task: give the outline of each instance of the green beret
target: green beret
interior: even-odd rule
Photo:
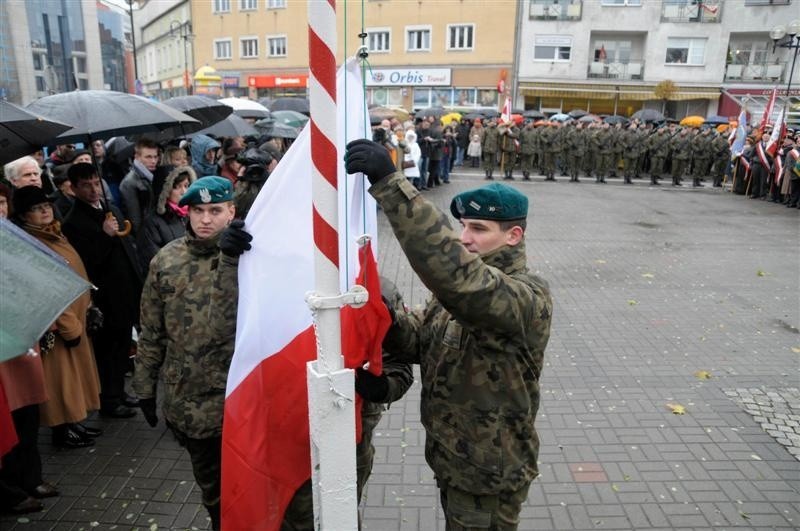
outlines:
[[[499,183],[493,183],[483,187],[456,195],[451,202],[450,209],[453,216],[457,219],[481,219],[499,221],[506,221],[526,219],[528,210],[528,198],[513,187]]]
[[[228,179],[217,176],[205,176],[192,183],[179,201],[179,206],[190,205],[219,203],[233,200],[233,187],[231,183]]]

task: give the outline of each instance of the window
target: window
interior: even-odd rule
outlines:
[[[703,65],[704,61],[706,39],[698,38],[672,38],[668,38],[665,62],[669,64]]]
[[[270,9],[279,9],[286,8],[286,0],[267,0],[267,8]]]
[[[740,41],[738,42],[731,42],[729,49],[729,53],[730,63],[743,65],[752,64],[766,64],[768,56],[768,44],[764,41]]]
[[[247,11],[256,10],[258,6],[258,0],[239,0],[239,11]]]
[[[632,43],[631,41],[619,41],[599,40],[594,43],[594,61],[599,62],[615,63],[616,62],[625,64],[630,63]]]
[[[601,0],[601,5],[606,6],[641,6],[642,3],[641,0]]]
[[[448,31],[447,50],[472,50],[474,47],[474,24],[466,24],[462,25],[448,25]]]
[[[212,7],[212,13],[226,13],[230,12],[230,0],[213,0]]]
[[[258,37],[241,37],[240,40],[240,58],[254,58],[258,57]]]
[[[280,36],[267,36],[268,53],[268,57],[286,57],[287,53],[287,38],[284,34]]]
[[[88,79],[84,78],[78,78],[78,88],[81,90],[88,90],[89,88]]]
[[[226,39],[214,39],[214,60],[228,60],[232,58],[232,42],[230,38]]]
[[[429,26],[416,26],[414,27],[407,27],[406,30],[407,37],[406,42],[406,51],[430,51],[431,30]]]
[[[44,77],[42,76],[37,76],[35,77],[36,83],[36,90],[39,92],[46,92],[47,88]]]
[[[42,70],[43,68],[42,56],[39,52],[34,52],[33,55],[33,60],[34,70]]]
[[[534,56],[534,60],[541,61],[552,61],[565,62],[570,61],[572,40],[572,36],[546,35],[535,37]]]
[[[391,30],[388,28],[376,28],[367,30],[367,43],[369,52],[383,53],[387,53],[391,51]]]

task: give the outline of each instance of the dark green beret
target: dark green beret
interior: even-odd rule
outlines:
[[[499,183],[493,183],[483,187],[456,195],[451,202],[450,209],[453,216],[457,219],[481,219],[499,221],[506,221],[526,219],[528,211],[528,198],[513,187]]]
[[[179,201],[179,206],[190,205],[219,203],[233,200],[233,187],[231,183],[228,179],[217,176],[205,176],[192,183]]]

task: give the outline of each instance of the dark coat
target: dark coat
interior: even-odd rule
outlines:
[[[103,232],[102,225],[106,214],[104,210],[97,209],[82,200],[77,200],[63,224],[62,230],[83,261],[90,280],[98,289],[93,294],[94,303],[104,315],[104,325],[106,329],[125,329],[138,322],[139,304],[143,281],[138,259],[130,237],[111,237]],[[122,227],[123,217],[119,210],[113,204],[110,209]]]

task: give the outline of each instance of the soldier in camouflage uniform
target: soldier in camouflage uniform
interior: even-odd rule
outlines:
[[[636,173],[638,161],[640,155],[641,143],[641,138],[637,131],[637,124],[632,124],[626,129],[620,132],[623,149],[622,154],[624,162],[624,184],[632,184],[632,179]]]
[[[671,138],[670,143],[670,149],[672,156],[672,164],[671,173],[673,186],[682,186],[681,182],[684,174],[688,171],[691,161],[691,146],[692,138],[689,134],[689,130],[684,127],[677,136]]]
[[[523,180],[529,181],[531,172],[534,167],[534,158],[537,151],[537,143],[538,137],[532,121],[528,121],[520,133],[520,157],[523,176]]]
[[[669,151],[670,137],[667,133],[668,129],[664,127],[660,127],[657,131],[648,138],[647,147],[650,160],[650,167],[651,185],[660,185],[659,181],[664,170],[664,164]]]
[[[189,226],[185,237],[173,241],[159,251],[152,261],[141,299],[141,331],[135,365],[133,387],[139,398],[139,404],[148,423],[154,427],[158,420],[156,412],[156,390],[159,373],[163,376],[164,391],[163,412],[167,425],[180,443],[189,453],[195,478],[202,493],[202,502],[210,514],[213,530],[220,526],[221,443],[223,408],[228,371],[234,349],[238,295],[237,282],[238,256],[250,247],[250,236],[242,228],[242,220],[229,225],[235,214],[232,185],[226,178],[204,177],[194,182],[180,200],[180,206],[189,205]]]
[[[436,475],[448,530],[515,529],[532,480],[537,476],[538,437],[534,425],[540,399],[539,381],[550,330],[552,303],[547,283],[528,270],[524,238],[528,199],[508,185],[494,184],[458,195],[451,201],[451,212],[463,225],[460,237],[445,214],[419,194],[395,168],[380,146],[365,139],[349,143],[345,158],[348,173],[364,172],[372,185],[370,191],[384,211],[413,270],[434,295],[422,315],[397,316],[384,341],[384,349],[401,358],[419,364],[422,380],[421,420],[426,429],[426,459]]]
[[[702,187],[701,179],[705,178],[709,172],[712,159],[712,138],[710,135],[711,129],[705,128],[702,133],[693,137],[691,149],[693,162],[692,174],[694,187]]]
[[[520,134],[519,130],[513,122],[497,128],[500,135],[500,146],[502,153],[502,160],[501,165],[503,168],[505,180],[513,180],[513,172],[516,161],[517,151],[517,146],[516,141],[518,141]]]
[[[582,122],[578,122],[575,126],[568,129],[565,141],[565,145],[564,152],[567,159],[570,178],[570,182],[579,182],[579,175],[586,148],[586,131]]]
[[[611,131],[608,123],[603,123],[592,138],[592,144],[594,149],[597,154],[596,161],[596,183],[606,183],[606,177],[608,174],[611,162],[613,156],[612,151],[612,144],[613,140]]]
[[[725,137],[718,133],[714,132],[711,143],[712,163],[711,174],[713,178],[713,186],[721,188],[725,172],[731,159],[731,152],[730,145]]]
[[[622,129],[622,123],[618,122],[612,127],[608,131],[610,138],[610,154],[611,158],[610,165],[610,177],[617,177],[617,172],[619,167],[619,163],[623,156],[626,146],[626,130]]]
[[[493,180],[493,172],[496,160],[496,156],[499,146],[499,134],[496,122],[492,119],[486,128],[482,141],[482,150],[483,168],[485,172],[485,178],[489,180]]]
[[[557,129],[560,124],[552,120],[546,128],[542,130],[540,139],[541,143],[541,149],[543,156],[543,160],[542,169],[545,176],[545,181],[556,181],[554,176],[556,167],[556,160],[561,151],[560,140],[560,136]]]
[[[598,132],[597,124],[593,122],[585,126],[584,134],[585,154],[582,165],[582,169],[587,177],[591,177],[596,167],[598,157],[596,136]]]

